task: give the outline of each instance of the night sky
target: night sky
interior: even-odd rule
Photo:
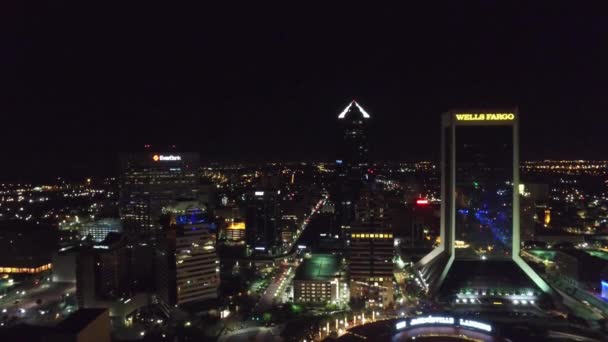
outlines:
[[[283,2],[283,6],[242,5],[232,1],[225,7],[182,7],[125,1],[98,7],[51,0],[47,5],[10,6],[2,8],[0,47],[1,178],[25,180],[58,175],[82,176],[111,174],[116,171],[116,152],[140,148],[144,144],[176,144],[185,150],[200,151],[204,161],[333,160],[339,138],[336,116],[354,98],[372,115],[371,147],[375,160],[409,160],[438,158],[440,113],[455,107],[520,106],[522,159],[587,158],[607,159],[605,131],[608,124],[608,18],[600,8],[562,7],[551,1],[547,7],[503,7],[496,1],[467,2],[467,8],[457,1],[431,8],[339,5],[313,7],[306,3]]]

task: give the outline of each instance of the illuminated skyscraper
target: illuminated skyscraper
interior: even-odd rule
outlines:
[[[199,209],[190,209],[185,213],[175,216],[175,222],[166,231],[159,247],[156,251],[158,269],[156,274],[157,290],[161,299],[168,305],[180,305],[191,302],[217,298],[217,291],[220,283],[219,272],[219,261],[216,249],[216,242],[217,226]]]
[[[381,191],[373,189],[366,189],[361,192],[360,197],[355,207],[356,216],[348,235],[347,257],[350,280],[350,294],[352,300],[365,302],[366,306],[388,306],[393,300],[393,269],[394,243],[393,232],[387,212],[387,206]]]
[[[339,115],[338,117],[343,133],[343,140],[340,148],[339,157],[336,163],[336,182],[332,197],[335,203],[336,224],[340,230],[347,229],[354,218],[354,205],[357,200],[359,191],[360,191],[364,177],[366,177],[369,163],[368,128],[371,117],[354,99]]]
[[[442,121],[442,155],[441,168],[442,172],[441,243],[439,247],[421,260],[418,264],[422,272],[423,279],[431,291],[438,291],[446,279],[464,269],[468,269],[468,275],[480,277],[490,268],[505,268],[505,276],[509,272],[520,275],[524,274],[539,288],[546,292],[551,288],[520,258],[520,200],[518,192],[519,180],[518,112],[513,110],[506,111],[454,111],[444,114]],[[492,263],[498,267],[488,266]],[[486,280],[492,277],[486,276]]]
[[[121,156],[120,216],[124,226],[124,231],[132,235],[145,234],[160,230],[159,218],[162,213],[162,208],[171,204],[176,200],[191,199],[197,199],[201,193],[201,182],[198,173],[200,162],[198,153],[164,153],[151,151],[145,152],[125,154]]]
[[[368,137],[367,139],[368,122],[371,117],[354,99],[338,116],[344,132],[344,139],[342,147],[342,165],[353,169],[357,169],[367,165],[369,156]]]

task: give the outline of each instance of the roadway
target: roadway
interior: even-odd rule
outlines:
[[[254,313],[260,314],[269,310],[272,306],[278,302],[282,302],[283,298],[283,293],[290,280],[295,272],[295,268],[287,264],[281,264],[278,275],[272,278],[269,285],[264,292],[261,297],[254,310]]]
[[[283,262],[279,267],[279,270],[271,279],[268,286],[261,296],[254,310],[254,314],[259,314],[269,310],[277,301],[282,301],[283,296],[283,292],[293,276],[295,272],[296,265],[291,265]],[[298,249],[296,244],[300,237],[307,227],[314,215],[318,213],[324,204],[327,198],[325,196],[320,199],[312,209],[310,215],[302,222],[301,226],[297,231],[292,243],[285,249],[291,253],[292,253]]]
[[[75,295],[75,284],[71,283],[58,283],[46,282],[40,284],[14,289],[0,301],[0,309],[3,317],[14,317],[32,323],[47,320],[52,316],[59,315],[55,318],[61,317],[68,313],[61,309],[58,304],[63,302],[64,295],[71,296]],[[52,314],[47,316],[41,317],[47,314]],[[40,304],[36,303],[40,300]]]

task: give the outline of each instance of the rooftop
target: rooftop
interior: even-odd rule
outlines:
[[[330,254],[313,254],[311,257],[304,259],[304,261],[298,268],[294,279],[299,280],[325,280],[333,278],[340,275],[340,269],[341,263],[338,256]]]
[[[442,286],[440,292],[446,295],[463,288],[523,288],[536,289],[536,286],[519,267],[514,261],[506,260],[487,260],[481,261],[459,260],[455,260],[452,265]]]
[[[370,117],[369,113],[364,110],[357,102],[353,100],[349,104],[339,115],[338,117],[339,119],[343,119],[348,115],[352,115],[357,117],[354,118],[359,119],[361,118],[366,119],[370,118]]]
[[[57,330],[74,333],[78,332],[82,330],[99,317],[104,314],[108,315],[107,309],[101,308],[91,308],[89,309],[80,309],[73,313],[64,320],[57,325],[56,328]]]

